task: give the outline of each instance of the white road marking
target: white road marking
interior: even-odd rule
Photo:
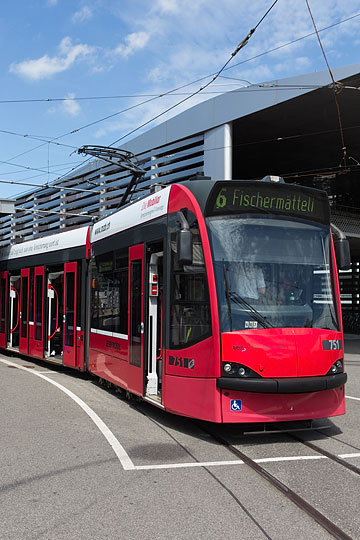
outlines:
[[[163,469],[187,468],[200,467],[223,466],[226,465],[240,465],[245,463],[240,460],[233,460],[231,461],[226,461],[204,462],[191,462],[183,463],[163,464],[143,465],[135,466],[135,470],[142,470]]]
[[[234,460],[230,461],[199,462],[165,464],[147,465],[135,466],[135,470],[145,470],[168,469],[184,468],[203,467],[221,466],[238,465],[242,465],[245,463],[241,460]],[[257,463],[264,463],[281,462],[313,460],[330,459],[325,456],[309,455],[311,456],[293,456],[283,457],[265,458],[253,459]],[[360,457],[360,453],[355,453],[351,454],[342,454],[337,457],[347,458]]]
[[[43,374],[54,375],[61,374],[61,373],[59,370],[58,372],[52,371],[48,370],[50,371],[37,371],[35,372],[39,374]]]
[[[107,426],[95,412],[82,400],[72,392],[62,385],[52,380],[39,372],[31,370],[12,362],[0,358],[0,362],[10,366],[15,367],[30,374],[35,375],[55,386],[67,395],[81,407],[91,419],[102,433],[112,447],[124,470],[134,470],[135,466],[128,455],[125,450],[117,439]]]
[[[0,362],[17,368],[37,376],[49,382],[61,390],[77,403],[88,415],[93,421],[102,433],[112,447],[120,462],[124,470],[149,470],[170,469],[185,468],[204,467],[223,466],[242,465],[245,463],[241,460],[203,462],[196,462],[164,464],[141,465],[135,466],[122,446],[106,425],[92,409],[76,395],[65,387],[43,375],[46,372],[32,371],[15,363],[0,358]],[[308,455],[306,456],[289,456],[253,459],[257,463],[268,463],[298,461],[309,461],[313,460],[330,459],[325,456],[320,455]],[[338,457],[343,458],[355,458],[360,457],[360,453],[351,453],[349,454],[339,454]],[[360,401],[360,398],[345,396],[346,398]]]

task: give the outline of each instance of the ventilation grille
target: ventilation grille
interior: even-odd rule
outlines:
[[[342,207],[332,208],[331,211],[331,221],[343,232],[348,236],[356,237],[360,237],[360,211],[354,208]]]
[[[117,166],[106,164],[101,160],[92,160],[85,173],[70,176],[60,181],[63,189],[48,187],[27,193],[15,199],[15,215],[0,218],[0,247],[47,235],[53,233],[86,225],[116,210],[131,179],[131,175],[127,172],[118,171]],[[203,135],[189,138],[145,152],[137,156],[146,174],[136,186],[131,196],[133,200],[150,193],[150,186],[157,183],[165,184],[183,181],[204,170],[204,160]],[[82,191],[74,191],[70,188],[75,188]]]

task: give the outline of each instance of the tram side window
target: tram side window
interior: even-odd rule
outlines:
[[[105,254],[94,258],[91,263],[92,280],[91,283],[91,327],[95,329],[127,335],[128,329],[128,311],[127,307],[128,297],[128,261],[127,254],[118,251]]]
[[[172,278],[171,289],[170,345],[173,348],[187,347],[211,335],[211,327],[210,304],[207,277],[201,240],[198,224],[193,214],[188,212],[187,217],[193,237],[193,261],[191,265],[179,265],[176,250],[176,232],[171,232],[171,274]]]

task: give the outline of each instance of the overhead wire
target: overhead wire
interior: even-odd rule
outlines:
[[[334,95],[337,111],[339,127],[340,134],[343,154],[342,161],[344,163],[344,167],[346,168],[347,152],[343,131],[340,107],[337,95],[341,89],[341,84],[335,81],[334,76],[331,69],[321,41],[313,15],[310,7],[309,0],[305,0],[307,5],[308,10],[312,21],[317,38],[331,78],[334,88]]]
[[[67,162],[65,163],[59,163],[51,165],[50,164],[50,168],[54,169],[57,168],[62,168],[57,170],[62,170],[66,168],[67,171],[69,167],[72,163],[71,162]],[[20,174],[24,174],[24,170],[19,170],[17,171],[10,171],[2,172],[0,173],[0,177],[3,176],[11,174],[11,175]],[[44,166],[40,166],[40,170],[44,170]],[[36,175],[36,177],[39,177],[43,175],[43,173],[39,175]],[[10,165],[12,165],[11,162]]]
[[[228,67],[224,65],[219,75],[221,77],[221,72],[228,69],[232,69],[237,66],[260,57],[270,53],[297,42],[308,37],[315,35],[316,31],[308,34],[297,39],[269,50],[238,63]],[[127,137],[131,134],[140,129],[149,123],[157,119],[161,115],[158,115],[146,123],[139,126],[135,129],[115,141],[111,143],[110,147],[111,146],[122,140]],[[351,20],[360,16],[360,12],[348,18],[323,28],[319,30],[319,32],[327,30],[345,22]],[[207,76],[199,78],[195,81],[186,84],[174,90],[174,92],[181,89],[201,81],[211,76],[215,76],[212,74]],[[70,171],[71,172],[75,170],[83,165],[92,158],[88,158],[80,164]],[[172,93],[170,90],[169,92],[159,95],[159,98]],[[161,114],[165,114],[172,108],[166,110]],[[135,107],[140,106],[144,103],[133,106]],[[97,120],[96,123],[97,123],[103,120]],[[275,5],[273,4],[270,9]],[[189,97],[186,99],[190,99],[190,95]],[[181,103],[184,101],[186,100],[182,100]],[[122,112],[120,110],[119,114]],[[191,95],[195,95],[194,93]]]
[[[154,117],[135,128],[109,145],[111,147],[132,134],[164,115],[201,92],[217,79],[226,68],[234,57],[247,43],[256,30],[279,0],[274,0],[274,1],[255,26],[255,27],[251,29],[244,39],[239,43],[229,58],[221,68],[212,77],[212,79],[188,96],[160,113]],[[75,133],[81,129],[85,129],[105,119],[98,120],[100,121],[95,121],[70,133]],[[204,77],[194,82],[182,86],[175,90],[178,90],[202,80],[203,80],[209,77]],[[90,157],[82,162],[82,166],[92,158]],[[172,93],[172,90],[161,95],[161,97]],[[106,119],[121,113],[115,113],[105,118]],[[139,104],[138,104],[130,108],[136,108]],[[152,98],[148,101],[151,101],[158,98]]]
[[[323,130],[306,133],[301,133],[267,139],[254,140],[231,145],[232,148],[272,143],[277,142],[281,143],[289,140],[298,139],[334,133],[338,131],[338,129],[330,129],[326,130]],[[192,155],[198,153],[199,155],[202,153],[222,150],[230,146],[217,146],[212,148],[200,149],[200,147],[197,153],[195,147]],[[343,128],[344,131],[360,129],[360,125],[356,125],[352,126],[348,126]],[[188,155],[188,151],[176,153],[176,159]],[[29,179],[43,176],[48,173],[43,169],[35,169],[42,172],[42,174],[31,177]],[[2,181],[5,183],[16,184],[18,181]],[[41,188],[42,186],[38,184],[28,184],[36,186],[35,185]],[[348,158],[353,160],[358,165],[359,163],[353,158]],[[24,171],[16,171],[15,174],[21,173]],[[46,184],[45,188],[52,187]],[[2,173],[0,176],[4,174],[11,174],[9,173]],[[60,171],[57,171],[52,174],[56,174]],[[28,166],[23,168],[28,170]],[[22,165],[15,165],[20,167]],[[56,166],[62,166],[60,164]],[[67,172],[68,168],[66,168]]]
[[[274,0],[270,7],[269,7],[261,18],[245,37],[237,46],[223,66],[215,74],[212,79],[191,94],[157,115],[153,118],[145,122],[127,134],[110,144],[112,146],[124,138],[137,131],[148,124],[172,110],[201,92],[217,79],[226,68],[231,61],[246,44],[259,26],[274,7],[277,4],[278,0]],[[42,171],[36,168],[22,166],[26,169],[31,170],[35,170],[49,174],[49,171]],[[83,126],[81,129],[85,129],[85,127],[89,127],[97,123],[96,121]],[[48,144],[66,135],[64,135],[45,142],[45,144]],[[106,119],[107,119],[112,117],[119,113],[115,113],[107,116]],[[80,130],[80,129],[70,131],[71,135],[72,134]],[[61,180],[65,174],[57,179]],[[152,98],[146,101],[151,101],[156,98]],[[91,158],[89,158],[82,163],[83,164]],[[129,110],[135,106],[126,109]],[[71,170],[74,170],[78,167],[76,167]]]
[[[117,112],[112,115],[101,118],[92,123],[86,125],[66,133],[60,136],[47,141],[50,144],[54,144],[55,141],[61,138],[79,131],[97,123],[104,121],[114,116],[119,115],[132,109],[144,105],[150,101],[171,95],[176,95],[175,92],[191,85],[195,84],[215,75],[213,72],[212,74],[201,77],[196,80],[166,92],[155,95],[149,99],[130,107]],[[313,32],[306,35],[281,45],[259,54],[244,60],[231,66],[224,68],[224,71],[238,66],[250,61],[258,58],[307,38],[316,34]],[[349,21],[360,16],[360,13],[359,13],[318,30],[319,33]],[[97,97],[83,98],[75,98],[54,98],[56,100],[98,99]],[[40,145],[10,159],[15,159],[27,153],[34,151],[44,145]],[[37,101],[50,101],[52,98],[46,98],[43,100],[34,100]],[[82,162],[86,163],[90,158]],[[26,101],[33,101],[31,100],[23,100]],[[72,168],[69,173],[73,170]]]
[[[80,192],[97,193],[98,193],[98,190],[82,189],[81,188],[69,187],[66,186],[46,183],[41,185],[34,183],[25,182],[19,181],[4,180],[0,180],[0,184],[11,184],[42,188],[42,189],[46,189],[50,188],[68,191]]]
[[[87,213],[79,213],[81,214],[71,212],[63,211],[47,210],[43,210],[31,208],[20,207],[16,207],[16,211],[21,212],[38,214],[36,213],[50,214],[59,215],[65,217],[69,216],[71,217],[92,218],[92,215],[91,215]]]
[[[162,93],[160,94],[136,94],[108,96],[90,96],[80,97],[50,98],[27,99],[11,100],[0,100],[0,103],[22,103],[41,102],[64,101],[91,100],[128,98],[145,97],[153,97],[160,98],[168,93]],[[294,40],[278,46],[259,54],[232,65],[225,69],[228,70],[276,51],[312,36],[316,35],[316,32],[312,32]],[[333,28],[356,18],[360,17],[360,13],[355,14],[318,30],[319,34],[320,33]],[[214,75],[213,73],[179,87],[181,89],[206,79],[207,78]],[[176,89],[170,92],[175,96]]]
[[[42,137],[34,135],[26,134],[22,134],[6,130],[0,129],[0,133],[3,133],[9,135],[16,136],[29,139],[41,141],[47,144],[51,142],[52,137],[49,140],[44,137]],[[55,142],[51,143],[60,146],[62,146],[73,149],[76,148],[75,146],[57,142]]]
[[[9,159],[14,159],[39,148],[47,144],[61,144],[54,142],[64,137],[75,133],[81,130],[120,114],[145,104],[156,99],[171,95],[176,95],[175,92],[193,84],[200,82],[211,76],[216,77],[214,76],[220,77],[221,72],[238,66],[285,47],[316,34],[316,32],[313,32],[306,35],[276,47],[235,64],[228,66],[227,65],[238,51],[236,49],[228,61],[217,74],[208,75],[169,91],[154,96],[149,99],[95,121],[81,127],[49,140],[38,146],[14,157]],[[356,18],[360,16],[360,12],[317,31],[322,32]],[[88,158],[70,169],[63,175],[59,177],[59,181],[65,176],[67,176],[90,160],[92,158]],[[276,3],[276,0],[270,7],[258,23],[254,29],[256,29]],[[187,99],[195,95],[201,91],[214,81],[215,77],[209,83],[197,91],[189,95]],[[96,97],[87,98],[54,98],[54,100],[89,99],[99,99]],[[112,143],[112,145],[133,133],[136,130],[134,130]],[[100,99],[109,99],[117,96],[107,96],[99,98]],[[146,123],[149,123],[162,115],[158,115]],[[258,90],[245,88],[245,91],[254,91]],[[265,89],[265,85],[259,85],[260,88]],[[249,36],[247,36],[244,41],[248,42]],[[171,109],[168,109],[161,114],[165,114]],[[53,98],[48,98],[43,101],[49,101]],[[141,129],[145,125],[141,125],[137,129]],[[176,103],[172,108],[179,105]],[[46,173],[46,171],[40,171],[42,172]],[[183,99],[179,104],[183,102]]]
[[[229,58],[225,63],[220,69],[212,78],[212,79],[195,91],[189,96],[163,111],[151,119],[143,123],[139,126],[116,140],[109,145],[112,146],[127,137],[138,131],[150,123],[156,120],[165,114],[166,114],[172,110],[198,94],[201,92],[216,80],[226,68],[231,61],[238,53],[243,47],[245,47],[249,40],[266,17],[274,7],[277,4],[278,0],[274,0],[272,4],[267,10],[258,22],[249,32],[246,36],[237,46]]]

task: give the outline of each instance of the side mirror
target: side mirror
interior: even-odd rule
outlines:
[[[177,244],[177,259],[179,264],[186,265],[191,265],[193,261],[192,259],[193,247],[193,239],[191,231],[188,229],[182,229],[177,232],[177,238],[176,236]]]
[[[351,266],[350,247],[349,243],[345,235],[335,224],[331,223],[331,229],[333,236],[335,253],[337,265],[339,270],[349,270]]]
[[[336,258],[338,269],[343,270],[349,270],[351,266],[350,250],[349,241],[345,238],[339,238],[334,240],[334,245]]]

